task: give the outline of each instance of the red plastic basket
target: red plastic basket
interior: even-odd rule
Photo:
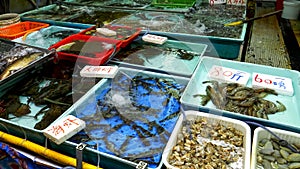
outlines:
[[[116,52],[120,50],[121,41],[93,36],[88,36],[77,34],[68,37],[51,46],[48,50],[55,49],[56,49],[63,45],[73,42],[80,41],[81,41],[85,42],[87,46],[89,44],[86,42],[100,42],[101,45],[104,45],[102,46],[98,46],[104,49],[100,52],[94,53],[90,52],[96,57],[94,57],[85,56],[81,53],[78,55],[72,53],[68,53],[61,51],[62,52],[57,52],[57,59],[67,60],[75,62],[76,61],[92,65],[101,65],[108,61]],[[106,48],[105,46],[111,47],[112,48]]]
[[[26,22],[21,22],[0,28],[0,37],[3,38],[12,40],[13,39],[18,38],[24,35],[29,32],[38,30],[42,28],[48,27],[50,25],[45,23],[36,22],[24,21]]]
[[[92,36],[96,36],[108,38],[112,38],[117,40],[121,40],[122,42],[121,47],[124,48],[128,45],[139,35],[142,30],[141,28],[133,28],[129,26],[111,25],[106,25],[102,28],[107,28],[109,29],[117,32],[117,35],[115,36],[107,36],[99,34]],[[96,28],[95,26],[92,27],[87,29],[81,32],[79,33],[81,34],[86,35],[90,35],[89,33],[95,32]],[[125,35],[123,34],[127,34],[127,37],[126,35]],[[129,35],[130,33],[130,36],[128,36]]]

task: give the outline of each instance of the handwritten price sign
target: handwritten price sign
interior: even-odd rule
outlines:
[[[246,1],[244,0],[227,0],[227,4],[230,5],[238,5],[245,6],[246,5]]]
[[[249,73],[234,69],[230,68],[222,67],[223,66],[218,66],[214,65],[209,71],[208,74],[209,78],[213,79],[214,80],[218,80],[224,82],[231,82],[238,83],[244,85],[246,85],[250,77],[250,75]]]
[[[54,123],[47,127],[44,131],[44,135],[57,144],[60,144],[65,141],[84,128],[85,128],[85,122],[80,119],[75,117],[76,116],[69,115]]]
[[[118,71],[118,67],[116,66],[93,66],[87,65],[80,71],[80,75],[83,77],[91,77],[108,78],[113,78],[117,72]]]
[[[268,88],[273,89],[278,93],[284,95],[292,96],[294,93],[292,82],[293,81],[289,78],[282,77],[263,74],[257,73],[253,73],[252,76],[252,87],[259,88]]]
[[[162,45],[163,44],[169,39],[166,37],[155,35],[149,34],[147,34],[143,36],[142,39],[143,41],[153,43]]]

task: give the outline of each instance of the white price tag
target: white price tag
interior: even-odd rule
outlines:
[[[118,71],[118,67],[116,66],[93,66],[87,65],[80,71],[80,75],[83,77],[91,77],[108,78],[113,78],[117,72]]]
[[[214,65],[209,71],[208,73],[208,77],[211,79],[216,80],[223,82],[229,82],[238,83],[242,85],[246,85],[250,77],[250,73],[234,69],[230,68],[222,67],[223,66],[218,66]]]
[[[166,42],[168,38],[166,37],[149,34],[147,34],[143,36],[142,39],[143,41],[153,43],[162,45],[162,44]]]
[[[274,76],[265,74],[257,73],[253,73],[252,76],[252,87],[255,88],[269,88],[274,90],[279,94],[291,96],[294,94],[293,86],[292,81],[290,78],[282,77],[278,76]]]
[[[96,30],[97,32],[106,36],[116,36],[117,34],[117,32],[109,29],[107,28],[96,28]]]
[[[44,135],[57,144],[60,144],[68,139],[74,135],[78,132],[85,128],[85,126],[86,126],[84,121],[72,115],[69,115],[65,117],[54,123],[49,126],[43,131]]]

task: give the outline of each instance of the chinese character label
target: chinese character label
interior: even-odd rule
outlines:
[[[76,116],[69,115],[59,120],[47,127],[44,131],[44,135],[50,139],[51,140],[58,144],[60,144],[81,130],[85,127],[85,122],[80,119],[75,117]]]
[[[91,77],[108,78],[113,78],[117,72],[118,71],[118,67],[116,66],[93,66],[87,65],[80,71],[80,75],[83,77]]]
[[[252,78],[252,87],[259,88],[269,88],[274,90],[279,94],[285,95],[292,96],[294,92],[293,87],[292,80],[289,78],[282,77],[269,75],[265,74],[255,73],[253,73]]]

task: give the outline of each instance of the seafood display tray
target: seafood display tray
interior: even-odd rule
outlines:
[[[39,22],[46,23],[53,26],[58,26],[71,28],[78,29],[85,29],[89,28],[93,26],[92,24],[87,24],[77,23],[61,21],[48,20],[44,20],[31,18],[21,17],[21,20],[24,21],[28,21]]]
[[[275,137],[268,131],[260,127],[259,127],[255,129],[253,135],[252,149],[251,158],[251,169],[260,169],[264,168],[262,166],[257,164],[257,155],[260,149],[259,143],[264,139],[270,139]],[[270,127],[266,128],[268,129],[282,139],[286,141],[290,144],[295,144],[299,145],[300,143],[300,134],[295,132],[292,132],[275,128]]]
[[[179,98],[163,94],[161,96],[158,88],[160,84],[170,86],[174,92],[177,87],[183,89],[188,82],[188,78],[163,74],[147,71],[120,67],[118,72],[113,79],[103,79],[98,83],[81,98],[57,120],[71,114],[85,121],[86,125],[85,129],[66,141],[61,145],[55,145],[64,153],[71,153],[67,150],[73,148],[80,143],[86,143],[88,147],[86,152],[90,163],[97,164],[97,154],[105,154],[111,156],[111,160],[116,161],[105,165],[105,161],[101,161],[101,167],[108,165],[107,168],[117,169],[119,167],[114,165],[116,163],[123,163],[123,168],[127,168],[127,166],[135,166],[141,160],[148,163],[149,168],[162,168],[161,154],[170,134],[171,133],[180,113],[180,105]],[[130,95],[135,92],[127,88],[130,83],[138,82],[140,78],[145,80],[143,85],[131,88],[134,90],[139,90],[136,97],[129,99]],[[153,91],[146,95],[147,83],[153,81],[159,82],[157,87],[154,86]],[[113,107],[107,109],[105,105],[113,105]],[[110,149],[117,149],[118,153],[114,152]],[[126,100],[133,103],[125,104]],[[152,89],[151,84],[148,89]],[[130,111],[124,111],[130,108]],[[167,102],[163,105],[164,100]],[[121,84],[121,88],[117,87]],[[117,101],[113,99],[121,99]],[[119,116],[116,112],[120,112]],[[102,127],[97,127],[99,125]]]
[[[12,87],[13,84],[19,81],[19,79],[28,75],[28,71],[29,71],[34,67],[37,65],[47,62],[47,61],[52,59],[53,52],[50,52],[49,50],[37,47],[30,46],[28,45],[15,42],[3,39],[0,39],[1,47],[0,47],[2,52],[7,52],[11,49],[15,47],[20,46],[29,47],[35,50],[37,50],[43,53],[44,53],[44,55],[33,61],[26,66],[18,70],[11,74],[7,77],[1,80],[0,81],[0,89],[1,93],[0,96],[4,94],[5,93],[4,91]],[[8,49],[1,49],[4,48],[4,47]]]
[[[25,12],[20,14],[22,20],[22,17],[27,18],[35,19],[40,20],[46,20],[61,21],[65,21],[65,20],[73,15],[77,12],[79,12],[72,6],[67,6],[63,5],[68,9],[62,8],[64,9],[58,9],[62,6],[56,4],[52,4],[50,5],[44,6],[40,8],[28,11]],[[75,10],[76,11],[66,11],[70,8],[71,10]],[[61,12],[60,14],[56,12]]]
[[[139,36],[140,32],[141,32],[141,28],[134,28],[126,26],[116,25],[106,25],[101,28],[106,28],[108,29],[116,32],[116,35],[114,36],[106,36],[101,34],[93,35],[91,36],[98,36],[106,38],[110,38],[120,40],[122,41],[121,48],[125,48],[127,46],[138,36]],[[95,34],[96,29],[95,25],[94,27],[89,28],[79,33],[85,35],[90,35],[88,32],[94,31],[94,34]]]
[[[170,164],[168,159],[171,154],[171,153],[178,141],[178,139],[184,137],[181,132],[182,130],[183,125],[187,121],[192,121],[199,117],[204,118],[206,118],[208,122],[207,121],[208,125],[210,124],[214,124],[218,123],[223,126],[228,127],[230,126],[239,131],[243,134],[243,147],[242,147],[244,151],[242,157],[243,155],[243,168],[246,169],[250,166],[251,148],[251,130],[249,126],[244,122],[237,120],[225,117],[219,116],[197,111],[188,110],[183,113],[185,114],[181,114],[178,120],[166,146],[163,152],[163,157],[162,155],[163,162],[167,168],[172,169],[173,169],[177,168],[171,165]],[[216,144],[217,146],[217,143],[213,143]],[[187,127],[189,126],[184,126]],[[197,157],[200,158],[202,157]]]
[[[220,37],[210,36],[198,35],[179,33],[165,32],[157,31],[153,31],[153,30],[149,32],[151,34],[168,37],[168,39],[186,42],[195,43],[206,44],[207,48],[204,55],[206,56],[219,57],[223,59],[230,59],[230,60],[238,58],[239,55],[242,48],[245,36],[247,25],[248,24],[244,24],[243,27],[242,34],[241,32],[240,38],[232,38]]]
[[[121,43],[121,41],[117,40],[110,39],[92,36],[89,36],[76,34],[68,37],[51,46],[49,49],[57,49],[62,46],[65,45],[75,42],[81,42],[81,41],[86,43],[86,45],[83,45],[81,49],[79,54],[68,53],[63,51],[58,51],[57,54],[58,54],[57,59],[67,60],[74,61],[95,65],[99,65],[103,64],[109,60],[110,60],[112,56],[114,56],[115,52],[119,51]],[[95,47],[100,49],[101,49],[101,51],[93,53],[93,52],[89,53],[88,49],[93,50],[97,50],[93,47],[89,46],[88,43],[99,43],[99,46]],[[85,56],[88,54],[92,54],[96,56],[93,57]],[[83,53],[84,50],[87,51],[86,53]]]
[[[29,140],[42,145],[45,144],[45,138],[39,131],[39,130],[33,128],[33,124],[34,126],[40,119],[41,121],[40,116],[38,119],[34,119],[34,115],[43,107],[39,106],[36,106],[32,104],[30,104],[30,108],[31,112],[27,118],[26,116],[22,117],[14,118],[10,120],[8,119],[0,118],[0,130],[10,134],[12,134],[21,138],[26,138],[24,139]],[[1,91],[1,100],[5,99],[4,96],[9,93],[14,91],[14,88],[19,88],[19,86],[23,85],[27,82],[26,78],[35,77],[41,68],[40,66],[44,64],[43,63],[39,63],[27,70],[24,74],[17,77],[5,84],[9,84],[9,88],[3,89],[3,91]],[[29,98],[23,97],[24,96],[19,96],[20,102],[26,104]],[[44,63],[54,62],[53,61],[53,59],[48,61]]]
[[[37,22],[23,21],[25,22],[21,22],[9,25],[2,28],[0,28],[0,37],[2,38],[6,38],[12,40],[14,39],[22,36],[29,32],[41,29],[49,26],[49,24]]]
[[[0,103],[1,101],[1,109],[3,108],[8,109],[10,105],[16,105],[14,100],[8,98],[18,98],[20,103],[28,105],[30,110],[27,114],[22,114],[18,115],[10,112],[7,118],[0,118],[0,130],[41,145],[45,145],[46,141],[45,137],[42,133],[44,128],[46,128],[51,122],[55,120],[67,109],[95,84],[100,79],[94,79],[90,81],[86,79],[82,79],[79,75],[79,71],[76,70],[75,63],[67,61],[61,61],[54,63],[53,58],[43,63],[38,63],[30,69],[23,75],[15,78],[13,82],[8,82],[9,87],[1,92]],[[8,101],[12,104],[7,105]],[[73,95],[70,95],[71,91]]]
[[[42,29],[38,31],[35,31],[27,35],[25,35],[25,41],[23,41],[23,37],[18,38],[13,40],[13,41],[30,45],[47,49],[51,46],[63,39],[71,35],[79,33],[82,30],[80,29],[70,28],[68,27],[55,26],[51,26]]]
[[[181,98],[182,104],[189,109],[198,110],[210,113],[217,114],[221,114],[225,116],[242,120],[254,121],[266,126],[279,128],[280,129],[289,130],[297,132],[300,132],[300,105],[297,104],[300,96],[299,85],[299,71],[278,68],[267,66],[240,62],[210,57],[203,57],[195,71],[188,85]],[[205,91],[207,84],[202,84],[202,82],[210,80],[208,77],[208,72],[214,65],[221,66],[246,72],[250,74],[254,72],[276,76],[286,77],[291,79],[293,83],[294,96],[276,95],[269,95],[264,98],[267,100],[274,101],[278,101],[285,105],[286,109],[285,111],[272,114],[268,115],[269,120],[264,119],[232,112],[220,110],[215,107],[210,100],[205,106],[201,106],[201,97],[195,97],[192,95],[199,94],[206,94],[206,91]],[[251,75],[246,86],[251,87],[252,76]]]
[[[28,21],[37,22],[46,23],[50,25],[54,25],[57,26],[74,28],[79,29],[86,29],[94,25],[90,24],[76,23],[70,22],[66,22],[65,19],[60,20],[60,19],[42,18],[37,17],[33,18],[28,17],[28,15],[36,15],[36,16],[40,13],[41,13],[53,10],[59,5],[53,4],[51,5],[45,6],[38,9],[33,10],[20,14],[21,20],[22,21]],[[63,18],[65,18],[64,16]]]
[[[151,6],[152,5],[156,7],[163,7],[184,8],[192,7],[195,2],[195,0],[173,0],[169,1],[159,0],[152,0]]]
[[[80,24],[85,25],[89,25],[93,26],[98,23],[103,24],[107,24],[111,22],[111,21],[129,14],[134,13],[132,10],[124,10],[111,7],[111,8],[96,7],[92,5],[86,6],[83,4],[65,4],[60,5],[54,4],[20,14],[22,20],[23,19],[37,21],[37,20],[53,23],[67,23],[75,25],[80,26]]]
[[[124,67],[133,67],[139,69],[148,69],[165,73],[183,76],[187,77],[191,77],[194,71],[201,59],[206,50],[207,46],[206,44],[185,42],[183,41],[171,40],[167,40],[163,45],[159,45],[151,43],[145,42],[142,39],[143,34],[142,34],[136,39],[126,48],[119,51],[114,57],[111,61],[112,62]],[[185,58],[185,54],[186,56],[192,58]]]

